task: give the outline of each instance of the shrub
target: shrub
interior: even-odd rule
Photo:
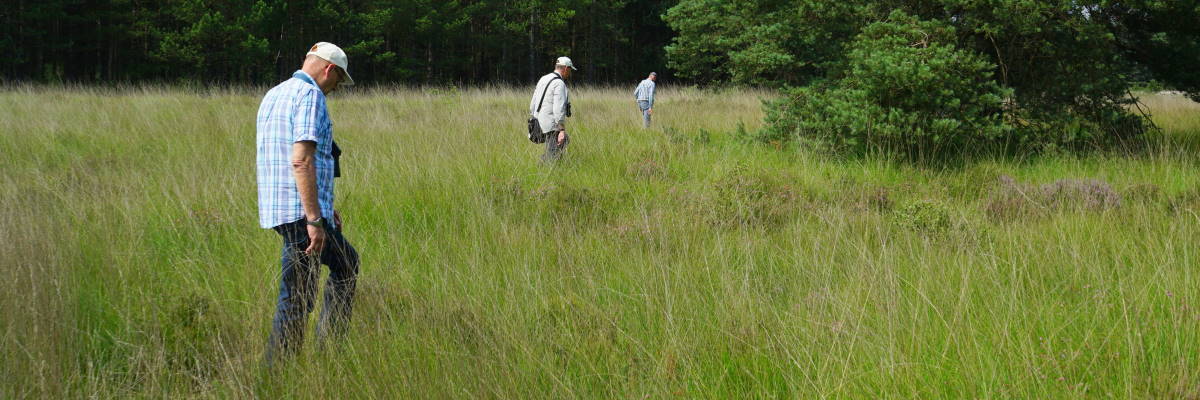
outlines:
[[[1135,101],[1129,90],[1135,83],[1153,79],[1200,99],[1200,79],[1192,67],[1200,58],[1195,39],[1200,11],[1189,2],[1146,1],[1082,2],[1071,0],[1001,0],[977,2],[954,0],[922,0],[833,2],[814,0],[743,2],[681,0],[663,18],[679,34],[666,49],[671,65],[682,76],[785,88],[783,98],[766,104],[769,128],[759,132],[759,139],[783,148],[782,141],[793,140],[828,151],[857,152],[878,147],[920,158],[949,156],[984,145],[987,152],[1025,153],[1088,149],[1126,143],[1152,127],[1145,115],[1132,111]]]
[[[894,211],[891,220],[895,225],[918,232],[929,233],[940,233],[946,231],[951,225],[949,208],[940,203],[926,200],[922,200],[906,204]]]
[[[946,24],[934,21],[922,21],[898,11],[892,13],[888,20],[868,25],[849,47],[847,69],[842,79],[810,87],[789,90],[784,98],[768,105],[766,130],[763,138],[767,140],[798,139],[814,146],[837,152],[861,152],[874,148],[892,149],[915,155],[941,153],[1007,137],[1013,130],[1002,121],[1003,98],[1010,95],[991,79],[994,66],[973,52],[958,48],[954,43],[954,29]]]
[[[1095,180],[1061,179],[1047,184],[1037,185],[1020,183],[1008,176],[1001,176],[985,207],[988,216],[996,220],[1010,220],[1025,216],[1041,216],[1064,210],[1087,211],[1103,211],[1121,206],[1121,196],[1106,182]]]
[[[752,173],[739,166],[715,183],[715,199],[716,207],[711,208],[712,222],[716,225],[739,225],[762,226],[779,225],[793,218],[802,203],[803,195],[792,186],[778,182],[776,178],[770,174]]]

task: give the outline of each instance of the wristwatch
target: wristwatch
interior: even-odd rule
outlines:
[[[325,222],[326,222],[324,217],[320,217],[312,221],[306,220],[306,224],[312,226],[323,228],[325,227]]]

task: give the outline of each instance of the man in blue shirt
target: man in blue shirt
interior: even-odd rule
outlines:
[[[273,229],[283,240],[281,281],[278,302],[266,356],[269,365],[297,350],[302,343],[308,313],[312,311],[321,263],[330,266],[330,276],[327,282],[324,303],[317,331],[318,340],[344,334],[350,317],[359,263],[358,254],[342,235],[342,221],[334,205],[335,147],[331,121],[326,104],[326,96],[341,86],[353,85],[353,81],[347,71],[348,61],[344,52],[332,43],[322,42],[312,46],[299,70],[289,79],[270,90],[263,99],[257,115],[257,173],[259,220],[261,227]]]
[[[648,77],[639,83],[635,90],[634,95],[635,99],[642,114],[643,120],[643,128],[648,128],[650,124],[653,105],[654,101],[655,84],[657,73],[651,72]]]

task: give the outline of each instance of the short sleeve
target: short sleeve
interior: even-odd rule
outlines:
[[[318,122],[320,112],[315,91],[308,91],[298,98],[298,103],[293,116],[292,115],[293,142],[309,141],[318,142],[319,129]]]

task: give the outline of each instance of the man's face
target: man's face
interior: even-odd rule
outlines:
[[[569,78],[573,70],[569,67],[562,67],[564,68],[559,68],[561,69],[561,73],[560,74],[564,79]]]
[[[657,76],[655,75],[650,75],[648,79],[652,81],[656,81]]]
[[[331,63],[326,65],[322,71],[316,79],[318,86],[322,89],[323,93],[327,95],[337,90],[338,85],[345,78],[341,71],[341,68]]]

